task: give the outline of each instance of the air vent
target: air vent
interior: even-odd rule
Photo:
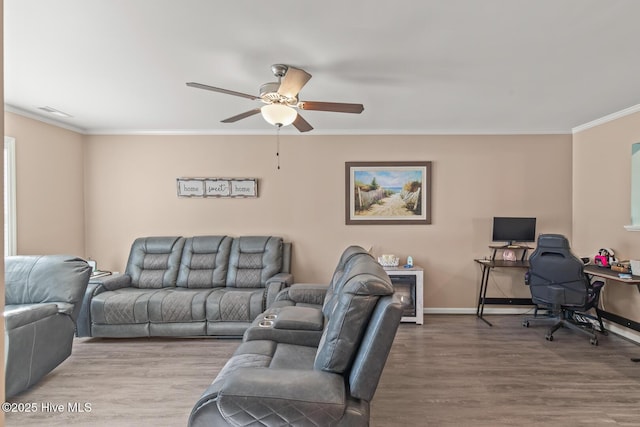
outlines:
[[[61,111],[51,107],[47,106],[42,106],[44,107],[38,107],[39,109],[51,114],[61,117],[68,118],[73,117],[69,114]]]

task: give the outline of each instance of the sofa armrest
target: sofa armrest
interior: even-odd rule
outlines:
[[[293,281],[293,276],[289,273],[279,273],[269,278],[266,282],[266,304],[265,308],[269,308],[274,301],[279,292],[285,288],[291,285]]]
[[[272,283],[276,282],[280,283],[284,286],[282,287],[287,287],[291,285],[293,282],[293,277],[291,273],[278,273],[266,280],[266,284],[269,285]]]
[[[106,291],[111,291],[131,286],[131,277],[127,274],[120,274],[116,273],[111,275],[105,276],[95,279],[91,279],[90,282],[92,284],[98,284],[102,286]],[[97,293],[101,293],[101,291]]]
[[[310,347],[318,347],[323,332],[324,322],[324,316],[320,308],[301,306],[287,306],[275,308],[267,311],[256,318],[252,324],[245,332],[243,336],[243,342],[250,341],[263,340],[274,341],[278,343],[291,344]]]
[[[240,368],[228,376],[218,393],[217,406],[223,417],[233,425],[246,425],[247,419],[254,419],[254,414],[264,415],[265,411],[270,412],[270,419],[280,419],[282,424],[310,421],[312,425],[329,425],[342,417],[346,406],[346,391],[343,377],[337,374],[312,370],[245,368]]]
[[[288,300],[292,301],[296,304],[306,304],[322,306],[323,305],[325,296],[328,289],[328,285],[324,284],[296,283],[285,289],[276,296],[275,301]]]
[[[319,309],[301,306],[302,307],[282,307],[275,316],[274,314],[273,329],[297,330],[322,331],[324,326],[324,317],[322,311]]]
[[[43,303],[39,304],[14,305],[9,307],[6,307],[4,312],[5,328],[7,331],[21,327],[35,322],[44,318],[58,314],[58,306],[54,303]]]
[[[85,294],[82,301],[76,324],[76,335],[79,337],[91,337],[91,318],[90,309],[92,298],[98,294],[105,291],[105,289],[101,283],[92,281],[87,286]]]
[[[130,286],[131,282],[131,276],[124,274],[114,274],[90,280],[85,292],[77,319],[76,324],[76,335],[79,337],[91,337],[91,313],[90,308],[93,297],[99,294],[107,291],[119,289]]]

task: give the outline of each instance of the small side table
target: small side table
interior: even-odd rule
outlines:
[[[395,267],[384,267],[394,286],[395,292],[405,299],[409,299],[409,306],[405,308],[401,321],[414,323],[422,325],[424,321],[423,282],[423,268],[415,266],[411,268]]]

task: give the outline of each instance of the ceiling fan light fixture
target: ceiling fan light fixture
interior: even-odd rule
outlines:
[[[297,116],[296,110],[286,105],[280,104],[268,104],[261,107],[261,113],[264,119],[269,123],[276,126],[286,126],[292,124],[295,120]]]

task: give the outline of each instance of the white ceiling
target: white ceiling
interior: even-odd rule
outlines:
[[[264,1],[162,0],[4,0],[5,101],[7,110],[45,115],[38,107],[49,106],[74,116],[60,121],[68,127],[87,133],[273,133],[273,128],[258,115],[228,125],[219,121],[261,105],[257,101],[186,87],[188,80],[258,96],[260,84],[275,80],[270,68],[273,63],[286,63],[304,69],[314,76],[300,92],[300,100],[364,103],[365,110],[361,115],[304,110],[302,115],[316,129],[308,134],[363,133],[367,134],[508,133],[570,133],[572,128],[640,103],[640,0],[398,0],[391,2],[328,0],[321,1],[281,0]],[[282,132],[298,133],[290,126]]]

